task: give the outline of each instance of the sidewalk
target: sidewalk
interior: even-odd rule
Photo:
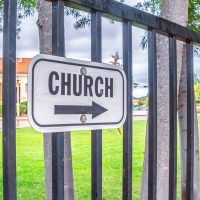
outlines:
[[[16,117],[16,127],[19,128],[30,127],[30,122],[29,124],[28,117],[26,116],[22,116],[24,117]],[[2,118],[0,118],[0,129],[2,129]]]
[[[133,120],[147,120],[148,111],[133,111]]]

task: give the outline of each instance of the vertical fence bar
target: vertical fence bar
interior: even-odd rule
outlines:
[[[53,55],[60,56],[64,57],[65,55],[65,44],[64,27],[64,2],[61,0],[57,0],[52,2],[52,38],[53,36],[52,45],[52,51]]]
[[[64,200],[64,133],[52,133],[52,194],[53,200]],[[64,26],[64,2],[59,0],[57,1],[52,2],[52,35],[52,51],[53,55],[61,56],[65,56],[65,47]]]
[[[92,200],[101,200],[102,198],[102,130],[95,130],[93,131],[92,132],[92,143],[91,141],[92,147],[92,152],[91,157],[92,155],[92,161],[91,165],[92,167],[91,171],[92,175]],[[101,19],[101,13],[92,10],[91,15],[91,60],[97,62],[101,62],[102,60],[102,40]]]
[[[149,135],[148,148],[148,199],[151,200],[156,200],[157,186],[157,57],[156,36],[156,32],[153,28],[153,30],[149,29],[148,32],[148,62],[149,70],[148,68],[149,86],[149,116],[148,131]]]
[[[187,42],[189,43],[186,43],[187,63],[187,163],[186,168],[187,166],[186,177],[186,199],[188,200],[192,200],[193,198],[193,179],[194,159],[194,94],[193,75],[193,46],[191,42]]]
[[[17,199],[16,188],[16,124],[15,120],[16,116],[16,14],[17,0],[4,0],[4,16],[3,39],[3,133],[2,137],[3,137],[2,141],[3,145],[3,196],[4,200],[12,200]]]
[[[132,198],[132,23],[128,21],[124,20],[123,23],[123,63],[124,69],[127,79],[127,99],[128,97],[127,104],[127,117],[125,123],[123,127],[123,200],[131,200]]]
[[[64,136],[63,138],[64,134],[62,133],[52,133],[52,196],[53,200],[64,200]]]
[[[177,168],[177,57],[176,38],[174,37],[169,37],[169,120],[170,118],[169,125],[169,175],[169,200],[175,200],[176,198],[176,188]]]

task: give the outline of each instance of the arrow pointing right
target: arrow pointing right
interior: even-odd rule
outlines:
[[[54,111],[55,115],[59,115],[72,114],[91,114],[93,119],[97,117],[107,111],[107,109],[96,103],[92,101],[92,106],[73,105],[55,105],[54,107]]]

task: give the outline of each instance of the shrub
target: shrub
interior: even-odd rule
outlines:
[[[20,115],[26,115],[27,113],[27,102],[21,102],[20,105]]]
[[[25,102],[21,102],[19,106],[20,114],[21,115],[26,115],[27,113],[27,101],[23,101]]]

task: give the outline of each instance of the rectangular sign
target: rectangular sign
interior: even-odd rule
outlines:
[[[61,57],[45,55],[39,55],[34,57],[29,66],[28,79],[28,116],[32,127],[41,132],[60,132],[76,130],[115,128],[122,126],[125,120],[127,111],[126,110],[127,95],[126,91],[127,83],[125,75],[122,69],[116,66],[106,64],[68,59]]]

